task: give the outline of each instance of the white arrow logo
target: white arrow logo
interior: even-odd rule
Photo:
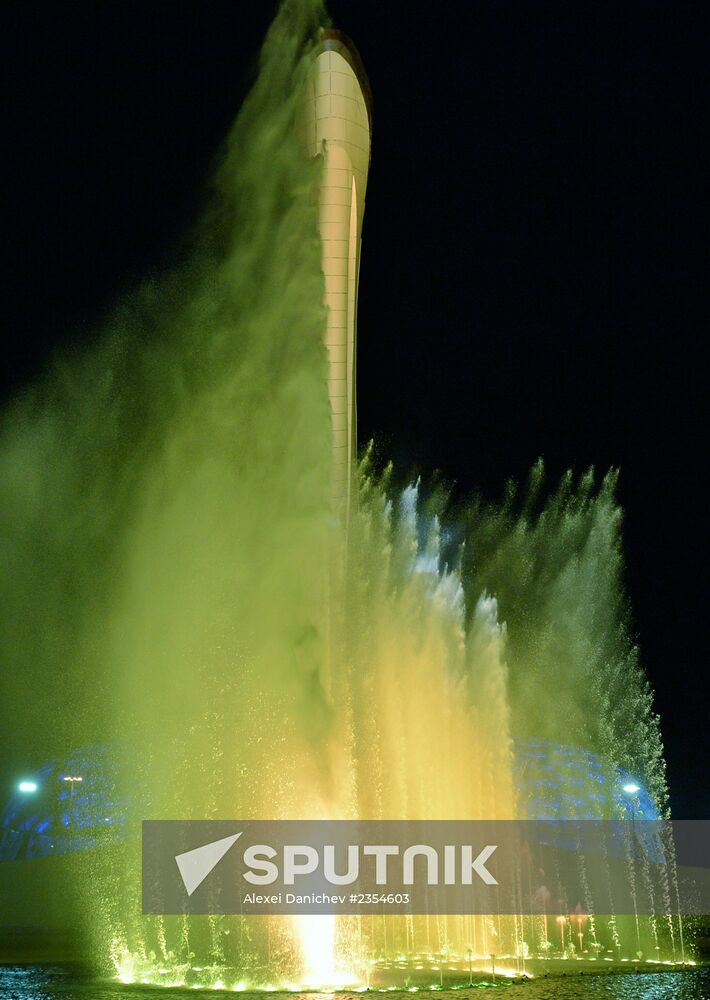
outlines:
[[[188,897],[194,892],[215,867],[242,834],[241,832],[236,834],[207,844],[176,856],[175,857]]]

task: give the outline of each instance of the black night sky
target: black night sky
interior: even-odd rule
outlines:
[[[703,342],[707,335],[701,293],[708,252],[702,186],[708,168],[700,146],[707,110],[702,5],[634,0],[583,2],[410,4],[333,0],[330,14],[360,49],[374,92],[374,134],[360,286],[358,396],[360,441],[374,436],[405,469],[440,470],[460,488],[498,497],[507,477],[522,478],[541,454],[554,481],[566,468],[620,466],[629,590],[645,666],[655,688],[668,758],[673,815],[708,818],[705,570],[706,506],[701,483],[707,448],[701,411]],[[2,79],[2,397],[7,398],[39,373],[55,350],[78,350],[115,299],[144,275],[168,267],[197,210],[213,158],[253,77],[259,46],[274,10],[272,3],[183,2],[11,3],[4,7],[0,60]]]

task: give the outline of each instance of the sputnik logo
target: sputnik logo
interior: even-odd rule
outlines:
[[[348,850],[348,869],[346,874],[336,873],[334,845],[324,845],[322,860],[319,850],[311,845],[295,845],[287,844],[283,846],[283,872],[273,860],[279,852],[269,844],[255,844],[244,850],[243,860],[248,869],[242,876],[245,881],[253,885],[271,885],[279,881],[280,875],[285,885],[294,885],[298,878],[305,878],[319,871],[322,863],[322,876],[332,885],[350,885],[357,881],[360,874],[360,849],[364,857],[375,857],[375,884],[382,887],[388,884],[388,859],[400,855],[400,847],[396,845],[349,845]],[[240,832],[174,856],[184,885],[189,897],[198,888],[243,833]],[[436,848],[425,844],[407,846],[403,853],[400,877],[404,886],[415,884],[415,858],[424,855],[427,860],[427,880],[429,885],[439,885],[439,858]],[[460,881],[462,885],[471,885],[474,872],[486,885],[498,885],[497,881],[484,865],[497,849],[497,845],[488,845],[474,858],[472,845],[460,845],[461,859]],[[448,844],[444,849],[444,885],[456,885],[456,847]]]
[[[191,896],[243,833],[240,832],[234,835],[215,841],[175,856],[175,860],[188,896]]]

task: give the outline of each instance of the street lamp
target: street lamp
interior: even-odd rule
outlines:
[[[578,933],[580,952],[580,956],[583,952],[584,929],[584,923],[586,919],[586,915],[582,914],[577,914],[575,919],[577,920],[578,928]]]
[[[79,783],[83,781],[83,777],[76,775],[65,775],[62,780],[70,784],[70,793],[69,816],[72,817],[74,788],[76,783]]]
[[[636,802],[634,801],[630,801],[629,808],[631,820],[631,838],[633,855],[635,858],[635,822]],[[642,788],[632,780],[631,780],[622,786],[622,791],[629,796],[635,796]]]
[[[634,796],[641,790],[640,786],[632,780],[622,785],[622,791],[629,796]],[[636,804],[633,800],[630,804],[631,826],[632,844],[635,839],[635,818]]]
[[[561,945],[563,954],[565,950],[565,934],[566,916],[561,915],[556,918],[556,920],[560,928]]]
[[[636,802],[631,802],[631,854],[630,863],[635,876],[635,868],[637,849],[635,825],[635,820]],[[636,928],[637,944],[637,954],[641,955],[641,948],[640,929],[635,894],[634,895],[634,912]],[[635,795],[642,789],[632,780],[622,786],[622,790],[631,797]]]
[[[70,800],[73,799],[74,789],[75,784],[83,781],[83,776],[75,776],[67,775],[62,778],[63,781],[70,783]]]
[[[28,780],[24,780],[18,783],[18,790],[23,793],[30,794],[36,792],[38,788],[37,784],[33,781]]]

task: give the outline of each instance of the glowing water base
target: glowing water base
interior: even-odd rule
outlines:
[[[83,954],[106,974],[128,982],[229,988],[368,987],[386,970],[399,985],[437,987],[452,975],[497,966],[497,975],[518,973],[528,956],[681,960],[682,928],[661,900],[658,916],[644,919],[595,914],[593,898],[575,915],[332,917],[142,917],[140,911],[140,820],[228,818],[504,819],[529,815],[622,816],[647,801],[658,816],[668,813],[662,747],[649,689],[627,626],[614,472],[596,483],[591,473],[546,488],[541,465],[497,507],[473,501],[452,532],[444,498],[392,488],[392,469],[377,469],[368,450],[355,473],[355,312],[370,128],[369,96],[351,46],[321,32],[326,18],[317,0],[286,0],[264,42],[258,77],[225,146],[194,258],[178,272],[139,288],[84,357],[63,361],[6,413],[0,455],[3,544],[0,639],[15,716],[8,738],[51,763],[37,782],[86,776],[83,785],[61,785],[61,828],[40,827],[28,799],[7,814],[7,845],[24,814],[37,836],[66,837],[67,855],[21,860],[23,897],[34,879],[49,896],[60,891],[67,927],[77,928]],[[71,853],[85,833],[93,850]]]

